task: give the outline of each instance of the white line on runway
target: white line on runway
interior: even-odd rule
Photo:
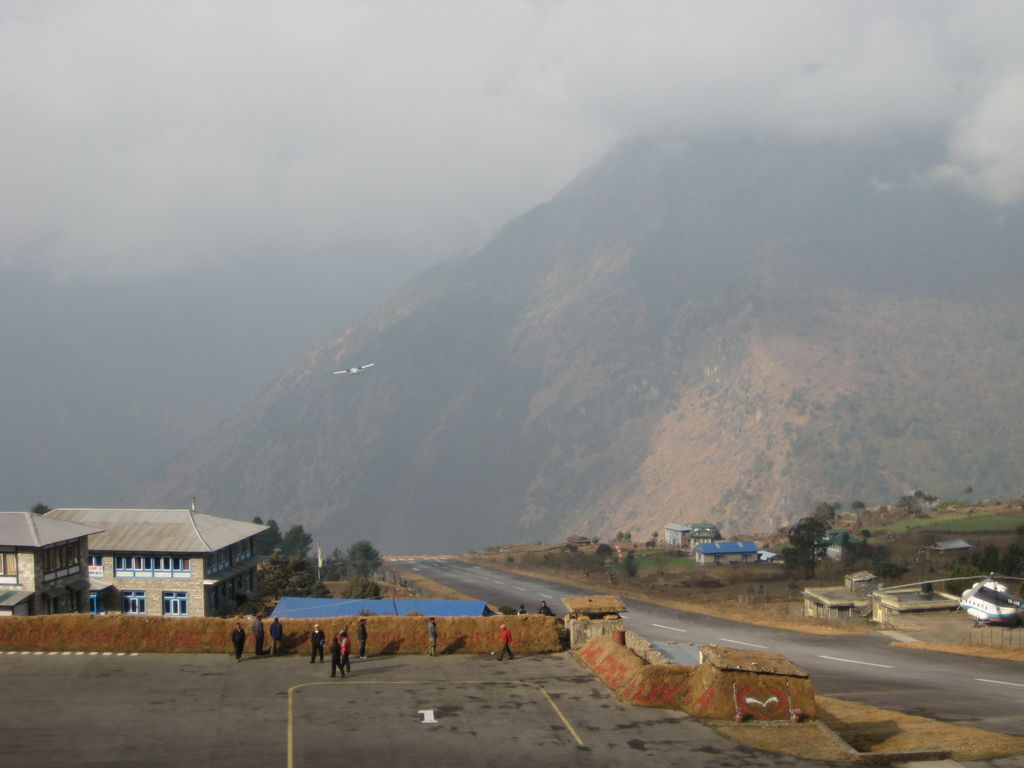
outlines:
[[[517,586],[515,588],[516,590],[526,592],[527,590],[526,588]]]
[[[548,595],[543,593],[539,593],[540,597],[547,599],[555,599],[554,596]]]
[[[868,662],[852,660],[828,656],[823,655],[819,655],[819,658],[841,662],[885,668],[893,669],[892,665],[888,665]]]
[[[668,630],[686,633],[688,630],[684,629],[657,624],[652,624],[652,626]]]
[[[730,643],[752,647],[766,649],[767,646],[755,644],[747,642],[729,639],[727,638],[720,638],[720,641]]]
[[[495,584],[504,586],[505,583],[501,581],[494,580],[493,583]]]
[[[1012,686],[1024,688],[1024,684],[1005,681],[986,679],[979,678],[975,678],[976,682],[977,681],[995,684]]]

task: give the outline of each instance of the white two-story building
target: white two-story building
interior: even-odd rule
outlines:
[[[37,515],[30,512],[0,512],[0,616],[21,616],[79,612],[86,602],[89,586],[86,569],[87,549],[87,536],[102,532],[99,527]]]
[[[254,537],[268,526],[199,513],[189,509],[166,510],[152,509],[54,509],[46,517],[95,527],[102,530],[88,537],[89,612],[175,616],[200,616],[230,613],[255,590],[255,572],[260,559],[255,554]]]

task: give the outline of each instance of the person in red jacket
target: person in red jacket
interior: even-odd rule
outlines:
[[[339,636],[341,649],[341,669],[345,672],[351,673],[350,653],[352,644],[347,632],[347,630],[342,630]]]
[[[498,660],[501,661],[507,652],[510,661],[514,658],[510,645],[512,641],[512,634],[505,624],[500,625],[501,633],[501,637],[502,647],[498,655]]]

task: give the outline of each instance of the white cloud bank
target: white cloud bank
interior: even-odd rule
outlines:
[[[0,2],[0,266],[31,261],[59,271],[122,274],[255,254],[291,257],[359,248],[419,250],[424,264],[484,239],[500,223],[551,195],[617,141],[638,134],[748,128],[814,138],[871,136],[902,129],[938,129],[950,136],[949,157],[937,173],[998,204],[1024,199],[1024,54],[1016,35],[1024,28],[1024,4],[996,2],[704,2],[574,0],[565,2],[409,0],[236,2],[203,0],[163,3],[138,0],[22,3]]]

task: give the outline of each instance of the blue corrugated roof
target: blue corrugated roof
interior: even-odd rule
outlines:
[[[461,616],[486,616],[492,613],[484,601],[471,601],[415,599],[347,599],[282,597],[272,613],[270,618],[305,618],[320,619],[357,616],[363,611],[376,615],[404,616],[414,612],[426,616],[450,617]]]
[[[730,542],[716,541],[699,544],[696,549],[703,554],[755,554],[759,551],[756,542]]]

